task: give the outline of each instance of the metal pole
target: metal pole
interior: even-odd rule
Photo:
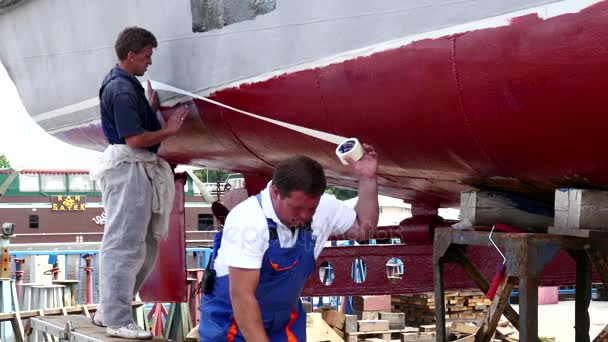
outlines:
[[[86,294],[86,303],[89,304],[93,304],[93,285],[94,287],[93,280],[93,255],[88,255],[84,256],[85,263],[85,267],[83,267],[84,270],[86,274],[87,291]]]
[[[23,272],[22,265],[25,260],[21,258],[16,258],[14,259],[15,265],[15,275],[16,289],[18,298],[22,298],[22,289],[24,270]]]

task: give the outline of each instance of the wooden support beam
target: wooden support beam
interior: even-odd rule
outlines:
[[[589,246],[585,248],[588,256],[600,277],[604,285],[608,288],[608,261],[605,254],[598,250],[592,248]]]
[[[608,191],[579,189],[558,189],[555,193],[555,227],[574,230],[581,229],[608,231],[608,225],[605,223],[608,222]]]
[[[447,341],[447,336],[445,324],[445,301],[444,284],[443,271],[444,265],[441,260],[437,260],[434,264],[434,286],[436,309],[436,341],[444,342]]]
[[[91,316],[87,305],[82,305],[82,311],[83,315],[84,315],[89,318],[91,318]]]
[[[501,283],[489,309],[488,314],[476,334],[475,341],[480,342],[489,342],[492,338],[496,330],[497,326],[504,311],[509,305],[509,298],[514,287],[517,282],[517,278],[506,276],[501,282]]]
[[[15,312],[15,316],[11,321],[11,323],[14,335],[14,338],[16,342],[24,342],[25,338],[23,323],[21,318],[19,312]]]
[[[608,342],[608,324],[593,341],[594,342]]]
[[[471,261],[462,250],[458,249],[455,253],[459,253],[459,263],[465,272],[476,284],[482,292],[487,293],[491,284],[489,282],[481,272]],[[519,315],[509,304],[505,309],[503,314],[518,331],[520,322]]]
[[[588,309],[591,298],[591,274],[592,272],[590,259],[585,251],[575,251],[573,253],[576,263],[576,288],[577,290],[575,296],[575,340],[578,342],[589,342],[590,340],[589,334],[590,320]]]

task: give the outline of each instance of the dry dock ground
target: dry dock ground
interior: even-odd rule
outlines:
[[[574,331],[574,325],[575,301],[562,301],[558,304],[550,305],[540,305],[538,310],[539,314],[539,335],[545,337],[555,337],[558,342],[575,342]],[[608,301],[591,301],[589,308],[590,322],[590,333],[592,341],[608,323]],[[518,311],[518,305],[513,305],[514,309]]]

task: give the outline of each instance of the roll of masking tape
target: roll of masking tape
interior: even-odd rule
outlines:
[[[355,138],[349,138],[338,145],[337,150],[336,148],[336,153],[339,158],[344,165],[348,165],[348,160],[347,162],[346,157],[350,157],[352,160],[357,161],[363,156],[365,152],[363,147],[359,141]]]

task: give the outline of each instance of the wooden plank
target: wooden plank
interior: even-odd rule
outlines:
[[[332,327],[332,328],[336,334],[337,334],[342,338],[346,337],[345,336],[345,335],[344,331],[336,327]]]
[[[93,325],[90,319],[82,315],[71,315],[67,316],[45,316],[37,318],[43,321],[60,327],[64,327],[68,321],[71,322],[75,332],[83,334],[89,337],[107,342],[123,342],[126,340],[119,338],[111,338],[106,336],[106,329],[104,328]],[[168,341],[168,339],[156,337],[152,341]],[[133,341],[144,341],[142,340],[130,340]]]
[[[35,310],[21,311],[20,314],[22,319],[30,318],[41,315],[46,316],[63,315],[63,311],[62,308],[51,308],[53,309]],[[84,311],[82,306],[75,306],[71,307],[65,308],[65,312],[69,315],[80,314]],[[10,321],[14,318],[14,314],[10,313],[0,312],[0,322],[5,321]],[[95,312],[97,309],[97,304],[90,304],[92,305],[87,305],[87,309],[91,312]],[[140,301],[134,301],[131,306],[137,307],[143,305],[144,303]]]
[[[343,338],[334,331],[323,319],[321,313],[308,313],[307,316],[307,322],[306,333],[307,341],[321,341],[340,342],[344,342]]]
[[[604,239],[608,238],[608,231],[604,231],[584,229],[575,229],[555,227],[548,227],[548,234],[558,235],[562,235],[579,237],[595,239]]]
[[[435,341],[436,339],[436,334],[434,333],[429,333],[419,332],[417,333],[403,333],[401,336],[401,341],[404,342],[416,341],[417,342],[427,342]]]
[[[405,313],[401,312],[380,312],[378,318],[381,320],[388,320],[389,322],[389,329],[401,329],[405,328]]]
[[[12,327],[14,335],[14,338],[16,342],[24,342],[25,338],[23,323],[21,318],[19,314],[19,312],[15,312],[15,317],[11,322]]]
[[[491,284],[489,282],[477,267],[475,266],[461,249],[455,249],[454,253],[458,254],[459,258],[459,263],[467,275],[476,283],[479,288],[483,293],[487,293]],[[515,328],[519,330],[520,322],[519,315],[509,304],[505,309],[503,314]]]
[[[345,318],[344,332],[347,333],[356,332],[358,327],[358,320],[356,315],[346,315]]]
[[[389,330],[389,321],[385,320],[359,320],[358,323],[358,331],[362,332],[377,331],[384,331]]]
[[[306,316],[306,327],[309,328],[313,328],[322,326],[323,318],[322,319],[322,314],[317,312],[312,312],[314,313],[308,313]]]
[[[608,324],[597,336],[593,341],[594,342],[608,342]]]
[[[455,322],[450,326],[449,331],[453,333],[462,333],[469,334],[473,335],[476,334],[479,329],[479,327],[462,323]]]
[[[476,336],[474,335],[469,335],[469,336],[452,341],[454,342],[475,342]]]
[[[497,326],[503,313],[509,302],[509,298],[513,289],[517,282],[517,278],[506,276],[501,282],[498,289],[491,306],[488,315],[477,332],[476,335],[476,341],[481,342],[489,342],[494,334]]]
[[[400,333],[398,334],[407,333],[415,333],[419,332],[419,329],[414,327],[406,327],[405,329],[393,330],[370,331],[368,331],[364,332],[360,331],[347,334],[350,336],[373,335],[374,334],[384,334],[386,333],[391,334],[395,334]]]
[[[608,231],[608,225],[605,223],[608,222],[608,191],[580,189],[558,189],[555,193],[555,226],[559,228],[574,229],[584,229],[604,231]]]

